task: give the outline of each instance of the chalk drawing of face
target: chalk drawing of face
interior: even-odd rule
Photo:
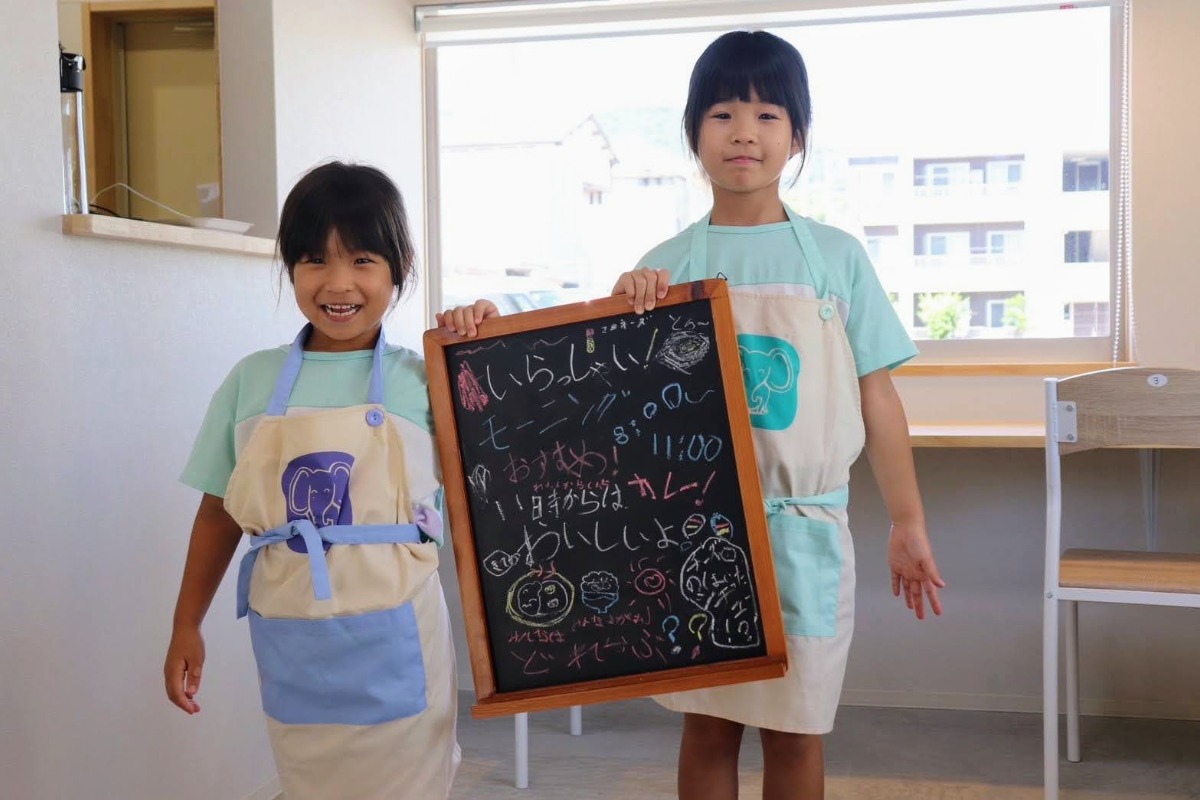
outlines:
[[[604,614],[619,601],[619,583],[617,578],[613,573],[605,571],[594,571],[585,574],[580,581],[581,598],[584,605],[597,613]]]
[[[517,622],[532,627],[549,627],[558,623],[570,613],[574,604],[575,587],[561,575],[540,570],[530,571],[511,585],[508,595],[506,612]]]

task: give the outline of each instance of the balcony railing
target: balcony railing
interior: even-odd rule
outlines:
[[[994,182],[990,183],[954,183],[942,185],[914,185],[913,190],[915,197],[956,197],[979,196],[1005,196],[1019,194],[1024,190],[1025,184],[1021,182]]]
[[[943,267],[1005,265],[1018,263],[1024,255],[1020,250],[1011,252],[983,252],[959,253],[940,255],[915,255],[913,261],[915,267]]]

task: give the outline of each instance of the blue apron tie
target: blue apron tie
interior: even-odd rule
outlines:
[[[767,514],[776,514],[783,513],[787,507],[798,506],[815,506],[835,508],[847,507],[849,498],[849,489],[847,484],[839,488],[823,494],[804,497],[783,497],[763,499]]]
[[[237,618],[245,617],[249,610],[249,592],[252,570],[259,552],[263,547],[285,541],[296,536],[301,536],[306,544],[310,566],[315,600],[326,600],[332,597],[328,568],[323,542],[333,545],[394,543],[418,543],[422,541],[422,530],[416,523],[385,525],[335,525],[318,529],[307,519],[294,521],[252,537],[250,548],[244,555],[239,568],[237,592]]]

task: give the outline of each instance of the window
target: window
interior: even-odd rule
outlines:
[[[1015,160],[994,160],[986,162],[986,182],[988,186],[1009,186],[1021,183],[1023,171],[1023,161]]]
[[[916,166],[915,185],[927,187],[948,187],[952,185],[967,184],[970,180],[971,171],[969,162],[917,162]]]
[[[1003,326],[1004,315],[1006,306],[1006,300],[986,300],[986,326],[993,328],[998,328]]]
[[[1094,145],[1109,140],[1114,66],[1114,6],[1106,0],[1083,0],[1070,5],[1032,0],[1014,11],[999,0],[987,12],[944,14],[943,4],[852,7],[832,0],[826,10],[764,11],[757,24],[795,43],[808,63],[818,113],[803,175],[783,196],[800,213],[860,237],[884,285],[916,338],[1059,340],[999,351],[1042,360],[1103,360],[1112,350],[1111,340],[1073,342],[1075,338],[1109,337],[1108,318],[1081,328],[1059,311],[1075,302],[1110,302],[1116,264],[1108,263],[1108,225],[1117,192],[1109,193],[1111,153]],[[439,191],[438,270],[443,291],[469,289],[507,271],[589,296],[606,296],[618,274],[635,266],[649,249],[703,217],[712,197],[681,137],[681,118],[691,66],[717,32],[738,27],[752,3],[696,3],[719,17],[687,18],[691,0],[655,3],[642,0],[637,9],[670,8],[651,23],[613,3],[529,4],[520,15],[489,4],[468,12],[451,3],[419,10],[429,48]],[[921,297],[963,299],[962,325],[940,326],[938,338],[921,319]],[[922,349],[945,361],[971,360],[970,341]],[[1064,281],[1048,278],[1054,268],[1078,258],[1090,264]],[[861,70],[866,54],[889,69]],[[1021,59],[1012,57],[1013,41],[1023,42]],[[1055,234],[1065,233],[1063,256]]]
[[[1065,263],[1100,263],[1109,261],[1109,236],[1107,230],[1095,230],[1093,231],[1070,231],[1065,234],[1064,259]]]
[[[1109,187],[1109,163],[1107,155],[1091,155],[1087,156],[1065,156],[1063,160],[1063,192],[1078,192],[1107,191]]]
[[[1071,324],[1073,336],[1102,336],[1107,332],[1110,314],[1110,307],[1107,301],[1097,302],[1076,302],[1068,303],[1064,308],[1064,319]]]
[[[901,256],[899,249],[900,241],[898,226],[865,226],[864,235],[867,251],[873,265],[878,269],[885,267],[900,260]]]

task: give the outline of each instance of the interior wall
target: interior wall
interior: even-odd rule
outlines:
[[[6,312],[0,320],[4,380],[0,382],[0,470],[8,554],[0,560],[0,773],[5,797],[39,800],[176,797],[197,800],[247,797],[273,777],[244,627],[234,620],[230,585],[223,586],[206,627],[209,657],[199,716],[191,720],[165,701],[161,671],[190,525],[199,497],[175,481],[211,394],[233,363],[248,351],[285,341],[298,325],[296,313],[276,301],[269,259],[67,237],[61,235],[62,173],[56,82],[56,3],[0,3],[0,29],[17,32],[0,52],[0,113],[0,236],[9,258],[5,271]]]

